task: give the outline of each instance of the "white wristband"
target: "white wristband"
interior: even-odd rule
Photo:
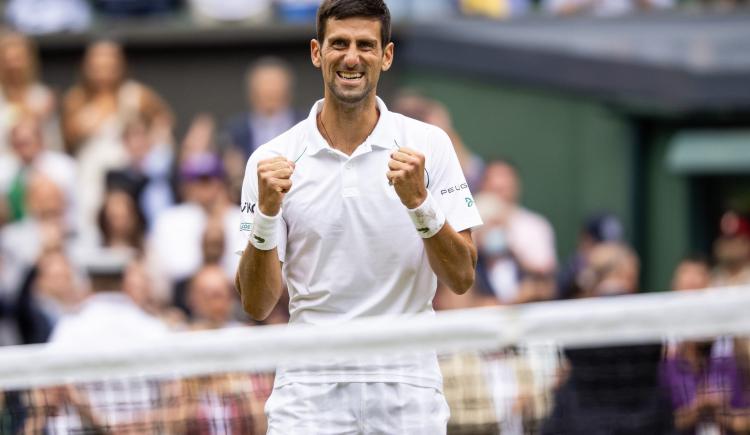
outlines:
[[[250,242],[256,249],[266,251],[276,248],[278,243],[278,225],[281,215],[281,210],[276,216],[270,217],[263,214],[258,207],[255,212],[252,232],[250,238]]]
[[[412,209],[407,209],[409,215],[420,237],[425,238],[430,238],[439,232],[444,225],[446,220],[445,216],[437,203],[428,191],[427,196],[423,203],[416,208]]]

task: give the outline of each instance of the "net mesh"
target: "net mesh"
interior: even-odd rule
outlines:
[[[150,433],[179,434],[258,434],[266,432],[264,406],[273,388],[275,369],[301,359],[312,362],[343,358],[387,358],[407,352],[437,352],[445,397],[450,409],[449,434],[667,434],[674,433],[729,434],[750,432],[750,315],[750,288],[733,288],[684,293],[653,294],[445,312],[433,316],[361,320],[345,325],[240,328],[175,334],[164,340],[98,348],[60,349],[53,346],[30,346],[0,349],[0,434]]]

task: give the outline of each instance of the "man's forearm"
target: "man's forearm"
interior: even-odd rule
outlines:
[[[236,285],[241,297],[244,310],[254,319],[259,321],[267,318],[279,300],[282,291],[281,266],[276,248],[266,251],[255,248],[252,244],[248,244],[241,258],[236,277]]]
[[[437,234],[429,238],[423,238],[430,265],[440,281],[447,285],[454,293],[463,294],[474,284],[475,270],[477,259],[477,252],[472,240],[470,230],[457,232],[446,222]]]

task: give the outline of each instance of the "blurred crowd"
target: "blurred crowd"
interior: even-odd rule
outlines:
[[[158,91],[128,75],[127,60],[120,44],[104,39],[89,44],[80,65],[80,80],[60,97],[39,79],[41,66],[33,42],[20,33],[6,32],[0,38],[0,345],[50,342],[59,346],[95,345],[154,337],[169,331],[223,328],[254,324],[243,312],[232,283],[239,256],[235,255],[241,208],[239,199],[245,161],[257,147],[303,119],[293,107],[294,72],[280,59],[262,57],[249,66],[245,79],[246,111],[222,122],[205,113],[195,117],[183,138],[174,137],[175,114]],[[462,297],[439,285],[434,303],[437,310],[638,293],[640,260],[628,243],[620,218],[608,212],[596,212],[582,221],[576,250],[559,263],[554,228],[545,217],[523,205],[522,172],[510,159],[486,161],[471,151],[454,127],[449,110],[443,104],[408,88],[389,101],[392,110],[438,126],[449,134],[485,224],[474,233],[479,255],[475,287]],[[724,428],[750,428],[750,421],[744,411],[750,407],[747,391],[747,345],[722,338],[714,342],[672,343],[667,348],[623,349],[622,356],[566,353],[567,369],[558,382],[543,383],[548,394],[555,384],[560,404],[579,403],[569,398],[592,386],[579,365],[595,363],[603,379],[629,370],[617,364],[623,361],[653,362],[653,374],[661,370],[670,387],[664,394],[670,422],[686,431],[710,421]],[[711,259],[692,255],[675,265],[673,285],[675,292],[717,286],[750,284],[750,222],[738,213],[727,212],[721,220]],[[563,418],[581,409],[546,409],[527,395],[522,401],[511,409],[520,415],[551,414],[550,424],[572,424]],[[626,380],[635,388],[631,401],[651,388],[655,379],[640,377]],[[284,323],[289,319],[284,299],[265,323]],[[76,392],[60,392],[66,404],[75,403]],[[540,363],[547,379],[553,363]],[[267,381],[254,379],[266,386],[256,391],[269,392]],[[638,402],[658,408],[662,402]],[[446,374],[446,390],[450,391],[451,377]],[[225,378],[219,384],[236,385]]]
[[[250,25],[274,20],[280,23],[312,23],[320,0],[32,0],[0,0],[0,7],[4,7],[6,21],[15,28],[26,33],[41,34],[59,32],[81,32],[99,24],[126,19],[147,19],[167,20],[172,19],[197,25],[245,24]],[[387,0],[395,21],[416,21],[442,19],[459,16],[505,19],[531,15],[609,17],[660,11],[681,7],[715,10],[730,10],[747,6],[747,0]]]

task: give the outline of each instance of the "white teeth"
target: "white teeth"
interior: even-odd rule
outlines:
[[[337,73],[343,78],[345,79],[352,80],[361,78],[364,75],[361,73],[354,73],[342,72]]]

